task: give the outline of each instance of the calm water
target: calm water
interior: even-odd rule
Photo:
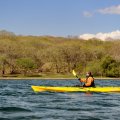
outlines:
[[[90,94],[82,93],[60,93],[50,92],[34,93],[31,88],[31,85],[40,85],[61,86],[70,86],[75,85],[80,83],[76,80],[0,80],[0,120],[108,120],[120,120],[120,93],[94,93]],[[120,86],[120,81],[118,80],[97,80],[95,81],[97,85],[106,86]]]

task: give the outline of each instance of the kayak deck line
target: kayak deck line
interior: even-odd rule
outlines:
[[[57,86],[31,86],[31,88],[32,88],[34,92],[42,92],[46,91],[53,92],[120,92],[120,87],[116,87],[118,86],[114,87],[116,86],[104,87],[99,87],[101,86],[97,87],[75,87],[69,86],[71,87]]]

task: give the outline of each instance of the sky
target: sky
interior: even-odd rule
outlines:
[[[80,36],[82,37],[86,35],[87,37],[92,35],[95,36],[100,33],[105,35],[106,34],[110,34],[114,32],[118,34],[120,34],[119,32],[120,28],[120,0],[0,0],[0,30],[6,30],[12,32],[13,32],[18,35],[38,35],[65,36],[69,36],[67,35],[76,36]]]

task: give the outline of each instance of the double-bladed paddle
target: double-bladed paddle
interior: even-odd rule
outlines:
[[[75,71],[76,70],[72,70],[73,75],[77,78],[78,78],[78,79],[80,82],[82,86],[82,81],[81,83],[80,79],[77,75]]]

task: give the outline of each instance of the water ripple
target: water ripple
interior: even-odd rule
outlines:
[[[20,111],[25,112],[32,112],[29,110],[24,108],[14,107],[2,107],[1,106],[0,111],[5,112],[15,112],[13,111],[18,112],[22,112]]]
[[[66,86],[68,85],[73,86],[77,84],[77,81],[73,80],[61,80],[9,80],[1,80],[0,83],[0,120],[119,120],[120,116],[120,93],[78,93],[60,93],[50,92],[34,93],[31,88],[31,85],[43,85],[62,86]],[[106,86],[119,86],[120,84],[119,80],[107,80],[103,81],[99,80],[95,82],[97,83],[95,84]]]

